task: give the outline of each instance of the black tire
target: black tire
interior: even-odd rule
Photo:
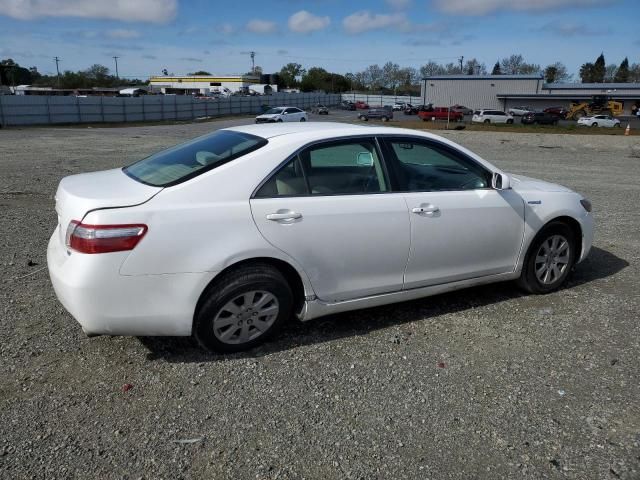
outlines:
[[[621,128],[621,124],[619,123],[615,124],[614,123],[614,127],[619,128]]]
[[[382,122],[386,122],[390,119],[388,117],[384,116],[381,117]]]
[[[513,119],[509,119],[505,122],[508,124],[513,124]]]
[[[517,282],[520,288],[530,293],[537,294],[545,294],[559,289],[566,280],[572,269],[575,264],[577,249],[577,240],[572,230],[566,223],[560,222],[551,222],[538,233],[532,242],[526,255],[521,275]],[[564,269],[559,276],[549,283],[544,283],[539,280],[536,274],[536,258],[543,244],[555,236],[559,236],[565,238],[569,245],[569,251],[568,260]]]
[[[598,127],[598,123],[597,122],[593,122],[591,125],[591,127]]]
[[[489,124],[491,123],[490,119],[487,119],[482,123]]]
[[[300,122],[306,122],[306,118],[302,117],[300,120]]]
[[[225,353],[243,351],[257,346],[272,337],[291,316],[293,305],[293,296],[290,286],[282,274],[278,270],[267,264],[257,262],[257,264],[242,266],[223,275],[211,285],[206,291],[194,318],[193,336],[203,348],[212,351]],[[252,291],[264,291],[275,297],[279,309],[277,316],[268,329],[258,336],[243,343],[226,343],[216,336],[213,324],[214,320],[231,301],[243,294]],[[244,327],[234,325],[228,328],[236,328],[236,333]],[[251,318],[243,320],[248,324],[252,323]],[[259,329],[255,327],[248,327],[249,331]]]

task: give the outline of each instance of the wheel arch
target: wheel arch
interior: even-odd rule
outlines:
[[[568,215],[560,215],[547,220],[530,239],[527,245],[523,255],[521,258],[523,262],[520,262],[519,269],[520,270],[531,253],[530,251],[531,247],[535,240],[551,223],[562,223],[568,226],[574,235],[576,243],[576,259],[581,258],[583,247],[582,239],[583,235],[582,228],[578,220]]]
[[[247,265],[258,264],[267,264],[280,272],[284,277],[291,288],[294,298],[294,312],[300,312],[304,305],[306,299],[305,284],[301,275],[296,268],[289,263],[281,259],[263,256],[264,257],[254,257],[243,259],[229,265],[215,275],[209,282],[199,295],[194,312],[194,321],[209,291],[214,288],[217,282],[223,275]]]

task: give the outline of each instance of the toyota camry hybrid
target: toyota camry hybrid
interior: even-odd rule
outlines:
[[[58,298],[88,335],[193,335],[205,349],[226,352],[247,349],[269,339],[290,316],[305,321],[328,314],[398,302],[492,282],[514,280],[530,293],[548,293],[562,286],[573,267],[588,255],[594,235],[590,201],[562,186],[504,172],[472,152],[440,136],[407,129],[359,126],[334,123],[282,123],[225,128],[160,152],[123,168],[70,176],[62,180],[55,195],[58,224],[48,246],[47,260],[51,279]]]

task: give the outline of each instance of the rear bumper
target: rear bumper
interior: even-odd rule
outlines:
[[[52,284],[58,298],[67,311],[75,318],[88,335],[130,335],[187,336],[191,334],[194,311],[199,296],[214,275],[210,272],[162,275],[149,275],[127,276],[119,274],[120,267],[129,252],[124,252],[90,255],[73,252],[69,254],[60,241],[57,229],[50,240],[47,251],[47,263]]]

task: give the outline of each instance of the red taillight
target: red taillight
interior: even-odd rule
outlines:
[[[66,239],[67,246],[72,249],[81,253],[91,254],[115,252],[132,250],[144,236],[147,231],[147,226],[142,224],[104,225],[89,225],[73,220],[69,225],[67,230]]]

